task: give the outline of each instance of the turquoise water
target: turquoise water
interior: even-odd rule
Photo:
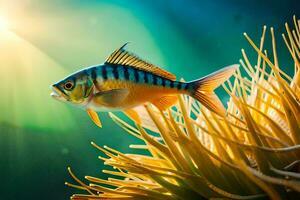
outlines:
[[[130,42],[127,48],[141,57],[187,80],[195,79],[228,65],[237,63],[241,56],[240,49],[244,47],[252,59],[253,51],[241,33],[246,32],[258,43],[263,25],[274,26],[277,36],[278,46],[283,46],[281,35],[284,31],[284,22],[292,22],[292,14],[300,15],[300,8],[295,1],[287,1],[283,4],[279,1],[253,1],[249,5],[236,0],[224,1],[168,1],[112,1],[71,1],[47,0],[15,1],[1,0],[0,5],[0,16],[5,17],[8,22],[8,30],[0,30],[0,90],[1,94],[0,107],[0,169],[2,180],[0,184],[1,199],[9,200],[18,199],[68,199],[70,195],[79,191],[65,187],[64,182],[70,179],[66,169],[69,165],[80,178],[87,174],[102,177],[106,177],[100,172],[104,167],[101,161],[97,159],[99,152],[90,145],[91,140],[101,146],[107,145],[123,152],[129,152],[128,144],[139,142],[113,123],[106,113],[99,114],[104,124],[102,129],[96,128],[83,110],[55,101],[49,96],[50,92],[49,85],[70,73],[86,66],[102,63],[111,52],[126,42]],[[290,58],[285,48],[278,48],[279,63],[288,63],[281,68],[291,75]],[[225,102],[228,98],[220,93],[221,98]]]

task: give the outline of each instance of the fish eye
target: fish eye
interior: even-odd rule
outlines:
[[[69,81],[64,84],[64,89],[69,90],[69,91],[73,89],[74,85],[72,82]]]

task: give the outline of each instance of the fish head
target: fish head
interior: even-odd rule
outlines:
[[[55,99],[59,101],[65,102],[77,105],[86,105],[89,101],[90,100],[92,95],[93,95],[93,83],[91,79],[85,71],[81,71],[71,75],[62,80],[59,81],[51,86],[52,87],[52,91],[51,96]]]

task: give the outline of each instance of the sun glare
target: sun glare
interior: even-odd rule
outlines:
[[[0,17],[0,31],[8,30],[9,26],[7,19],[3,18],[5,17]]]

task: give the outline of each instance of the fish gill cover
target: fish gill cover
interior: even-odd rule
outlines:
[[[272,48],[267,51],[264,46],[268,28],[264,27],[260,42],[256,45],[246,33],[244,35],[257,54],[257,59],[251,62],[242,48],[241,68],[235,73],[233,78],[222,85],[230,97],[227,103],[227,115],[223,117],[218,116],[205,108],[192,98],[181,94],[177,104],[165,112],[158,110],[150,104],[145,106],[149,116],[150,120],[154,122],[157,132],[150,131],[138,124],[133,125],[129,120],[110,113],[111,118],[126,131],[141,140],[144,144],[131,144],[130,148],[147,150],[148,154],[125,154],[107,146],[101,147],[92,141],[93,146],[106,155],[98,157],[107,165],[112,166],[113,170],[102,170],[113,177],[106,180],[95,177],[86,176],[84,181],[76,177],[72,170],[68,168],[69,172],[76,183],[66,183],[66,185],[82,190],[84,194],[74,194],[71,199],[83,200],[88,199],[219,199],[292,199],[299,198],[300,186],[299,160],[300,156],[300,105],[299,100],[300,70],[300,21],[294,17],[292,31],[286,23],[286,34],[282,35],[293,62],[294,74],[292,78],[279,68],[284,62],[279,63],[276,51],[276,42],[274,29],[270,28]]]

